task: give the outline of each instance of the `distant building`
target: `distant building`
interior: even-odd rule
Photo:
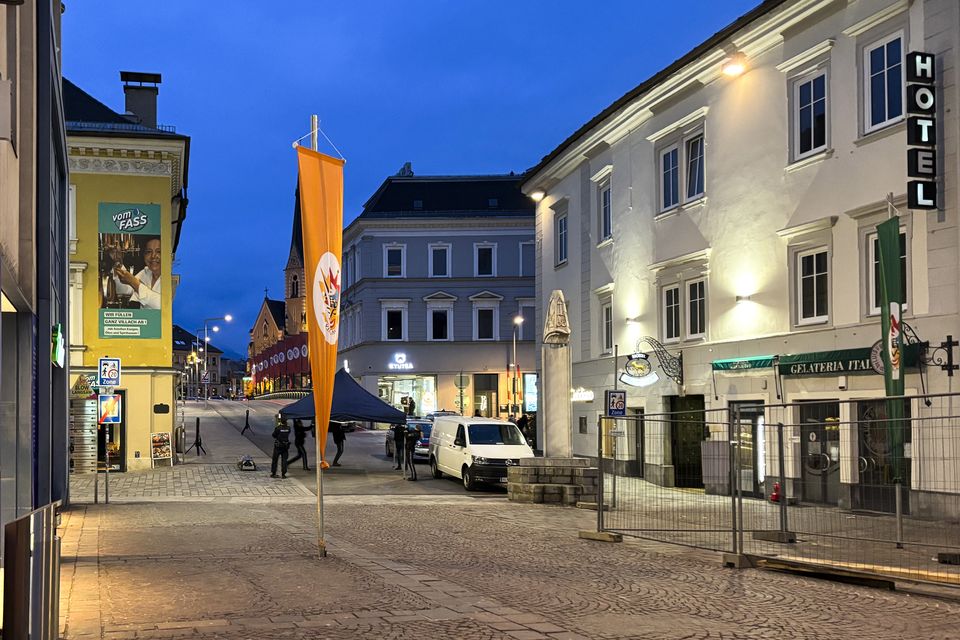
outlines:
[[[227,389],[224,378],[222,351],[210,342],[204,343],[204,337],[190,332],[175,324],[173,328],[173,353],[174,365],[181,373],[180,386],[182,398],[201,398],[208,394],[212,396],[225,396]],[[204,370],[207,374],[208,382],[203,384]]]
[[[536,406],[536,380],[533,348],[535,295],[534,288],[535,247],[533,203],[519,192],[519,176],[414,176],[407,164],[399,175],[388,177],[365,205],[362,213],[344,230],[342,267],[343,289],[338,359],[370,391],[394,406],[419,415],[440,409],[459,410],[463,399],[463,412],[488,416],[506,415],[524,408],[524,390],[529,408]]]
[[[284,300],[272,300],[265,296],[259,312],[250,333],[247,367],[256,395],[275,391],[309,389],[311,385],[306,330],[303,245],[299,197],[299,190],[296,190],[290,249],[284,272],[285,285]]]
[[[186,212],[190,139],[157,122],[157,99],[161,74],[120,72],[125,101],[124,113],[117,113],[69,81],[63,80],[70,170],[70,285],[71,343],[70,356],[73,378],[96,375],[99,357],[121,357],[122,364],[120,422],[98,430],[97,455],[115,471],[151,468],[151,433],[173,433],[175,389],[180,373],[174,365],[172,309],[178,276],[171,274]],[[80,396],[71,402],[81,405],[89,401]]]

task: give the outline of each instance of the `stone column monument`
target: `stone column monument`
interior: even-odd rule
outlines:
[[[570,331],[565,300],[561,290],[554,290],[551,295],[546,315],[543,335],[542,358],[543,390],[542,409],[543,453],[546,458],[572,458],[571,403],[571,376]]]

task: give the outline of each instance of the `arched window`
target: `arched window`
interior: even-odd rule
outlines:
[[[263,337],[265,340],[268,336],[268,325],[266,321],[263,324]]]
[[[291,298],[299,298],[299,285],[298,276],[294,275],[291,282]]]

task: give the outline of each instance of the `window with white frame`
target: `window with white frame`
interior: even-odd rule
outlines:
[[[497,309],[489,307],[478,307],[474,309],[474,328],[475,340],[496,340],[496,323]]]
[[[686,335],[688,339],[704,338],[706,335],[706,281],[702,279],[686,282],[687,302]]]
[[[699,127],[681,137],[679,133],[673,138],[674,142],[662,147],[659,153],[659,185],[660,211],[667,211],[684,203],[697,200],[705,196],[705,139],[703,129]]]
[[[663,287],[662,292],[662,312],[663,332],[664,342],[675,342],[680,340],[681,330],[681,317],[680,286],[675,284]]]
[[[679,204],[679,186],[680,182],[679,169],[679,147],[675,145],[662,151],[660,156],[661,192],[661,210],[671,209]]]
[[[429,332],[428,339],[431,341],[448,341],[452,339],[451,330],[451,308],[445,308],[431,307],[429,310],[429,317],[428,322]]]
[[[430,277],[451,277],[451,253],[449,244],[431,244],[429,248],[429,271]]]
[[[598,213],[599,235],[601,241],[612,238],[612,195],[610,179],[606,177],[598,186]]]
[[[829,255],[826,247],[822,247],[796,253],[797,301],[797,325],[827,322],[829,318],[828,300],[829,296]]]
[[[690,138],[685,141],[686,163],[687,172],[686,179],[686,199],[689,201],[697,198],[703,195],[705,190],[704,145],[704,138],[702,132]]]
[[[408,338],[407,327],[407,303],[402,301],[396,302],[386,301],[381,303],[382,315],[382,341],[406,341]]]
[[[523,320],[519,327],[518,334],[518,339],[523,340],[533,340],[535,333],[535,307],[532,302],[528,303],[520,302],[518,309],[518,314]]]
[[[520,276],[534,276],[536,265],[535,244],[531,241],[519,242],[520,250]]]
[[[392,244],[390,245],[384,245],[384,277],[390,278],[393,277],[405,277],[405,253],[406,245]]]
[[[496,244],[490,243],[474,243],[474,275],[478,277],[492,276],[496,276]]]
[[[614,337],[613,314],[612,303],[609,299],[601,304],[601,316],[602,336],[601,349],[603,353],[609,353],[613,351]]]
[[[867,133],[886,126],[902,119],[905,88],[903,78],[903,31],[898,31],[865,47],[863,51],[863,64],[864,132]]]
[[[881,289],[879,239],[876,233],[872,233],[867,236],[866,240],[868,263],[867,269],[869,300],[869,315],[879,315],[881,304]],[[908,276],[907,247],[907,235],[905,229],[901,228],[899,236],[900,264],[900,276],[903,293],[901,304],[905,311],[907,307]]]
[[[555,266],[561,265],[567,262],[568,256],[568,221],[567,214],[565,213],[556,216],[555,221]]]
[[[798,160],[827,149],[828,118],[827,87],[827,74],[825,70],[819,70],[795,80],[793,87],[793,129],[794,159]]]

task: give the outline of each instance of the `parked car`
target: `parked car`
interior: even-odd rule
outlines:
[[[414,450],[414,458],[428,459],[429,455],[429,446],[430,436],[433,424],[425,419],[408,419],[406,424],[408,428],[412,425],[418,426],[422,432],[422,436]],[[394,431],[391,429],[387,431],[385,442],[385,455],[389,458],[394,457],[395,446],[394,437]]]
[[[534,457],[534,453],[516,425],[505,420],[486,418],[467,418],[460,416],[438,416],[434,422],[429,448],[429,456],[433,477],[438,479],[446,475],[461,479],[466,490],[473,491],[480,482],[503,484],[507,483],[507,468],[520,464],[520,459]]]

